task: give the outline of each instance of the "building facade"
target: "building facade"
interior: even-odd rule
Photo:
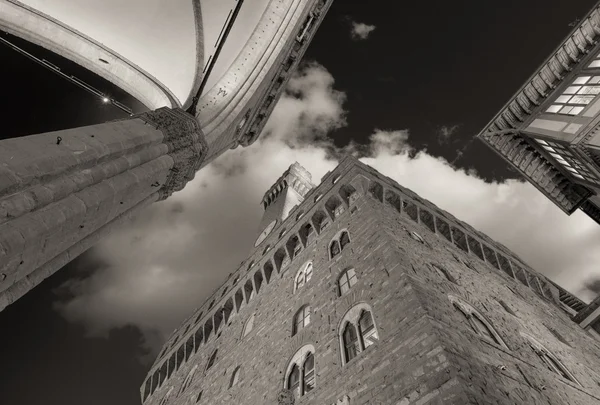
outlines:
[[[240,48],[240,52],[220,79],[203,93],[200,83],[196,94],[182,107],[164,107],[117,121],[0,141],[0,293],[0,310],[11,304],[148,205],[167,198],[194,178],[196,172],[230,149],[255,142],[334,0],[270,0],[247,41]],[[84,52],[92,42],[80,47],[77,41],[83,37],[73,31],[65,41],[63,29],[46,29],[46,23],[58,26],[56,22],[23,6],[16,0],[0,1],[0,10],[13,10],[0,16],[0,24],[19,20],[21,13],[27,13],[32,31],[20,32],[26,40],[47,39],[49,50],[58,47],[67,54],[73,53],[60,47],[72,46],[81,50],[83,58],[99,59],[97,54]],[[119,69],[103,72],[126,81],[129,76]],[[156,88],[142,87],[147,91],[148,99],[160,93]],[[222,32],[225,37],[231,25],[227,25]]]
[[[600,34],[600,4],[597,4],[574,28],[568,36],[481,132],[478,137],[507,161],[530,182],[566,213],[570,214],[579,209],[600,224],[600,96],[600,45],[598,41]]]
[[[580,301],[536,272],[510,250],[352,157],[345,157],[337,168],[324,176],[320,184],[314,187],[310,174],[295,163],[263,197],[265,212],[255,246],[247,259],[169,338],[140,389],[142,402],[149,405],[194,404],[299,404],[338,405],[421,404],[586,404],[600,403],[600,340],[572,320]]]

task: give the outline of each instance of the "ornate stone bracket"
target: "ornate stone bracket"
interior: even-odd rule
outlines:
[[[285,390],[280,391],[277,397],[277,404],[280,405],[294,405],[295,401],[294,397],[291,391],[287,389],[283,389]]]
[[[187,183],[194,178],[208,152],[208,146],[199,124],[195,118],[181,109],[160,108],[154,111],[143,113],[136,116],[163,132],[164,136],[163,142],[168,146],[168,154],[175,160],[165,183],[159,190],[160,200],[164,200],[177,191],[182,190]]]

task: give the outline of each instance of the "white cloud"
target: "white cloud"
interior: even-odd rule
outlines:
[[[325,136],[331,130],[345,125],[344,94],[333,89],[334,79],[323,67],[313,64],[304,69],[290,82],[289,93],[280,100],[268,123],[264,135],[253,146],[228,152],[206,168],[183,190],[166,201],[150,207],[133,223],[105,240],[90,253],[108,264],[86,279],[70,282],[67,287],[77,295],[73,300],[61,304],[60,309],[68,319],[85,324],[92,333],[102,333],[113,327],[136,325],[152,338],[152,331],[167,335],[235,270],[251,249],[262,210],[259,203],[263,194],[290,164],[297,161],[311,172],[315,183],[338,164],[330,153],[334,148]],[[533,267],[576,292],[581,291],[585,279],[600,276],[595,264],[600,262],[600,227],[580,212],[567,217],[530,184],[512,180],[502,183],[486,183],[474,173],[455,169],[444,160],[425,153],[413,153],[407,143],[409,130],[376,130],[367,146],[351,145],[344,151],[363,155],[363,161],[511,248]]]
[[[457,130],[459,129],[459,125],[453,125],[449,126],[443,125],[445,126],[441,126],[438,130],[438,142],[441,144],[447,143],[454,134],[456,134]]]
[[[366,40],[372,32],[376,29],[376,25],[368,25],[364,23],[358,23],[353,21],[351,22],[352,26],[351,35],[354,40]]]

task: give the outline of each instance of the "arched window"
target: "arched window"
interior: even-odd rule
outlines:
[[[314,347],[311,345],[306,345],[301,348],[295,353],[287,367],[284,383],[284,388],[288,389],[292,394],[294,398],[298,398],[303,395],[311,391],[315,388],[315,368]]]
[[[295,399],[301,395],[300,392],[300,371],[298,366],[294,365],[290,374],[288,378],[288,388],[292,393]]]
[[[331,242],[329,250],[330,256],[331,259],[335,258],[341,251],[339,243],[337,240],[335,240]]]
[[[342,251],[350,242],[350,240],[349,235],[347,231],[345,231],[341,233],[340,238],[340,247]]]
[[[243,333],[244,338],[247,335],[252,331],[253,327],[254,319],[255,315],[253,313],[246,322],[244,326]]]
[[[315,377],[314,356],[311,352],[307,356],[303,366],[303,394],[304,394],[313,390],[315,386]]]
[[[530,346],[549,370],[557,374],[570,381],[580,384],[575,378],[559,360],[547,349],[541,343],[531,336],[525,333],[521,332],[522,336],[527,339]]]
[[[206,370],[209,370],[214,364],[217,358],[217,354],[218,350],[215,350],[210,357],[208,362],[207,365]]]
[[[191,383],[194,375],[198,367],[196,364],[189,373],[184,381],[179,394],[183,393],[189,386]]]
[[[238,366],[234,371],[231,376],[229,388],[233,387],[233,386],[237,385],[238,381],[239,381],[240,367]]]
[[[475,333],[485,340],[504,347],[504,348],[509,349],[499,335],[481,313],[480,313],[472,306],[466,302],[454,296],[449,296],[450,300],[453,304],[467,319],[470,326]]]
[[[375,327],[371,313],[367,310],[363,310],[359,319],[359,329],[361,337],[362,342],[365,349],[376,343],[379,339],[377,331]]]
[[[351,287],[357,283],[357,279],[354,268],[351,268],[344,271],[340,276],[338,280],[339,293],[340,297],[350,290]]]
[[[347,323],[343,333],[344,351],[345,357],[345,361],[348,362],[355,358],[361,350],[359,341],[355,326],[351,323]]]
[[[171,387],[167,393],[163,398],[160,403],[160,405],[165,405],[167,402],[173,390],[173,387]]]
[[[294,288],[294,293],[306,283],[312,278],[313,268],[312,262],[309,262],[303,266],[298,272],[295,279]]]
[[[310,324],[310,315],[311,309],[309,305],[305,305],[297,312],[294,318],[293,332],[292,336],[298,333],[302,329]]]
[[[356,305],[347,311],[338,327],[338,333],[342,356],[342,364],[346,364],[378,341],[379,338],[376,326],[373,319],[371,309],[369,305],[365,303],[361,303]]]

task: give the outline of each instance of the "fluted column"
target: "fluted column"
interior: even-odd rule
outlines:
[[[108,123],[17,138],[0,141],[0,310],[13,302],[112,231],[116,227],[151,203],[165,199],[175,191],[181,190],[193,177],[206,155],[207,147],[204,137],[195,118],[179,109],[162,108],[155,111]]]

